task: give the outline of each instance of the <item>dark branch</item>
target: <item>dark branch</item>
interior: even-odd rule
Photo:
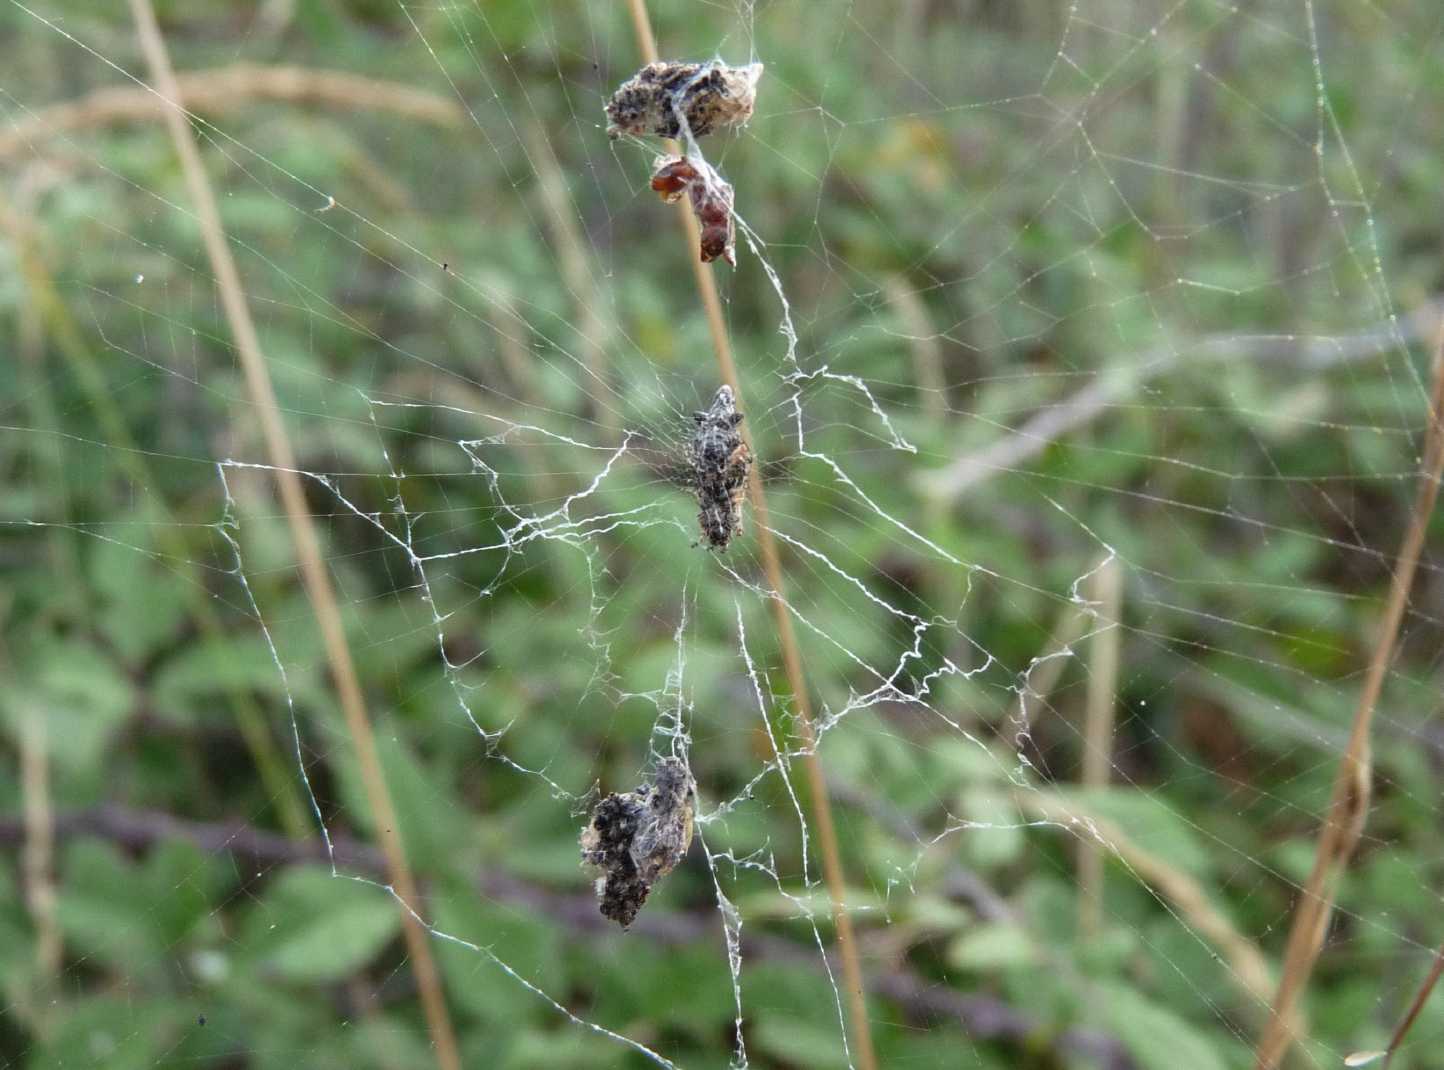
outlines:
[[[57,815],[54,824],[57,838],[93,834],[138,851],[160,841],[181,840],[210,853],[228,852],[265,865],[333,861],[321,840],[295,841],[239,823],[207,823],[184,820],[165,813],[106,805]],[[1045,1024],[994,997],[964,993],[905,970],[871,974],[866,980],[873,994],[896,1003],[922,1026],[951,1020],[976,1039],[1032,1048],[1051,1032]],[[594,896],[557,892],[492,870],[476,876],[476,889],[489,899],[524,905],[529,913],[549,917],[580,933],[615,936],[615,927],[600,915]],[[687,914],[650,909],[642,913],[630,929],[631,935],[664,944],[692,943],[711,938],[718,923],[714,913]],[[1116,1038],[1092,1028],[1074,1027],[1055,1032],[1051,1045],[1070,1056],[1091,1058],[1102,1070],[1136,1070],[1138,1066]],[[817,954],[793,942],[767,933],[744,932],[743,956],[818,967]],[[385,869],[381,850],[348,837],[332,835],[336,868],[383,877]],[[20,844],[25,837],[21,820],[0,816],[0,846]]]

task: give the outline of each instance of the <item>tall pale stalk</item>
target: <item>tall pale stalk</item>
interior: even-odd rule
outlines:
[[[1090,641],[1090,669],[1087,692],[1082,784],[1085,789],[1101,789],[1107,786],[1111,770],[1115,717],[1115,699],[1119,669],[1120,624],[1122,593],[1122,571],[1116,558],[1110,556],[1101,563],[1093,576],[1091,597],[1097,606],[1097,629]],[[1085,836],[1079,839],[1079,890],[1080,932],[1086,938],[1096,937],[1102,926],[1104,868],[1101,847],[1096,838]]]
[[[852,1052],[861,1070],[876,1070],[876,1061],[864,995],[863,978],[855,933],[846,905],[846,890],[835,826],[817,740],[810,698],[794,627],[785,600],[784,579],[758,466],[754,463],[749,470],[748,487],[756,519],[757,539],[764,569],[773,593],[772,606],[785,669],[798,718],[826,884],[829,890],[849,1014]],[[717,290],[710,268],[699,259],[700,226],[684,200],[677,206],[685,237],[687,259],[691,262],[722,379],[731,386],[739,403],[743,397]],[[629,0],[634,27],[642,57],[648,64],[659,59],[645,0]],[[740,430],[748,448],[753,446],[745,421]],[[681,154],[677,143],[667,140],[668,153]]]
[[[214,195],[180,99],[180,91],[150,0],[130,0],[133,19],[159,95],[165,102],[164,115],[184,173],[223,306],[234,339],[289,524],[305,588],[316,617],[385,858],[390,884],[400,903],[405,938],[437,1060],[442,1070],[461,1070],[460,1058],[426,929],[415,912],[417,891],[401,838],[397,817],[385,779],[364,699],[345,636],[338,604],[322,555],[320,541],[306,504],[294,451],[280,413],[268,369],[236,265],[229,248]]]
[[[1337,894],[1339,880],[1363,831],[1371,796],[1370,728],[1384,680],[1395,653],[1399,630],[1407,608],[1409,594],[1444,472],[1444,323],[1438,324],[1422,463],[1412,513],[1392,574],[1390,591],[1356,709],[1350,737],[1340,763],[1324,825],[1319,834],[1314,865],[1296,907],[1272,1011],[1256,1049],[1256,1070],[1275,1070],[1294,1041],[1293,1014],[1321,950]]]

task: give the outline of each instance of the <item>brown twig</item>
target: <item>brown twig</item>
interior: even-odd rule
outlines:
[[[325,107],[343,111],[374,111],[432,125],[453,128],[463,125],[466,114],[456,102],[408,86],[347,73],[294,67],[243,64],[195,72],[176,77],[177,101],[191,113],[218,114],[265,100]],[[165,104],[145,88],[113,87],[95,91],[78,100],[50,107],[12,124],[0,135],[0,161],[27,150],[36,144],[83,129],[125,122],[151,121],[159,116]]]
[[[1444,943],[1435,952],[1431,969],[1415,995],[1408,1009],[1396,1028],[1384,1053],[1382,1067],[1386,1070],[1394,1055],[1399,1049],[1444,971]]]
[[[1290,1018],[1322,948],[1337,891],[1337,883],[1364,829],[1371,793],[1370,727],[1386,674],[1394,656],[1400,626],[1407,609],[1409,594],[1444,470],[1444,322],[1437,326],[1422,466],[1410,520],[1392,575],[1390,591],[1355,713],[1348,745],[1341,759],[1325,821],[1319,834],[1314,865],[1298,902],[1286,946],[1281,978],[1273,1003],[1273,1015],[1265,1026],[1256,1051],[1256,1070],[1274,1070],[1295,1039]]]
[[[264,867],[330,861],[353,872],[378,875],[386,871],[386,857],[372,845],[333,833],[330,854],[321,839],[296,841],[239,822],[211,823],[192,821],[161,812],[105,805],[54,815],[56,837],[96,835],[137,851],[165,841],[185,841],[208,853],[228,852]],[[1090,1060],[1102,1070],[1137,1070],[1137,1065],[1115,1036],[1088,1027],[1073,1027],[1051,1032],[1048,1025],[1016,1007],[990,996],[962,993],[905,969],[879,973],[869,978],[869,989],[901,1007],[910,1019],[924,1025],[954,1021],[974,1039],[1008,1044],[1033,1053],[1045,1045],[1065,1056]],[[606,940],[617,939],[615,926],[598,913],[595,895],[558,892],[489,867],[477,873],[474,882],[478,894],[513,906],[529,915],[551,918],[574,932]],[[649,908],[632,924],[631,935],[662,945],[677,946],[707,940],[717,927],[716,911],[681,913]],[[817,967],[816,955],[784,937],[750,931],[744,935],[743,954],[765,960]],[[0,845],[22,843],[25,833],[23,821],[0,816]]]
[[[233,335],[288,520],[306,590],[317,620],[384,854],[393,894],[400,900],[405,935],[437,1059],[443,1070],[460,1070],[460,1059],[426,930],[415,917],[416,891],[361,690],[316,531],[308,510],[290,439],[282,420],[264,356],[236,266],[225,237],[218,208],[180,98],[179,88],[150,0],[130,0],[138,35],[156,84],[156,93],[181,163],[229,326]]]
[[[750,466],[748,478],[749,492],[753,505],[758,544],[768,582],[772,588],[772,606],[786,673],[798,719],[823,864],[824,878],[829,891],[850,1020],[853,1052],[862,1070],[876,1070],[876,1061],[864,995],[864,982],[851,917],[846,906],[846,889],[829,795],[820,756],[807,683],[790,613],[785,600],[783,575],[758,465]],[[702,229],[686,202],[678,202],[678,214],[683,226],[687,259],[691,262],[722,378],[731,387],[740,405],[743,396],[711,268],[698,257]],[[631,15],[643,59],[650,64],[660,59],[644,0],[630,0]],[[666,138],[667,153],[680,156],[680,146]],[[740,431],[749,450],[754,446],[745,422]]]

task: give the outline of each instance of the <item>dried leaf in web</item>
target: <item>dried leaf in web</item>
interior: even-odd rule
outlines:
[[[662,155],[654,161],[651,188],[658,193],[666,203],[677,203],[685,192],[698,221],[700,229],[699,253],[702,263],[711,262],[720,256],[731,266],[736,266],[735,247],[734,192],[732,186],[724,180],[704,161],[694,161],[686,157]]]
[[[721,127],[734,127],[747,122],[753,114],[757,83],[764,69],[760,62],[736,69],[720,62],[702,63],[650,62],[615,91],[605,108],[609,121],[607,130],[609,137],[653,135],[670,138],[681,137],[685,128],[692,137],[702,137]]]
[[[609,794],[597,805],[580,839],[583,863],[598,870],[597,888],[601,914],[625,927],[630,926],[655,884],[678,864],[691,845],[696,805],[695,784],[685,764],[675,757],[659,761],[653,780],[625,794]]]

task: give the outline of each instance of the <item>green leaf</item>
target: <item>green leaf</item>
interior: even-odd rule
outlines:
[[[447,778],[431,775],[402,739],[386,731],[377,735],[376,745],[408,854],[416,869],[424,871],[458,871],[475,858],[475,835]],[[335,765],[341,774],[341,784],[349,809],[356,820],[374,832],[371,808],[351,747],[344,750],[345,759]],[[469,742],[476,738],[472,732],[462,736]]]
[[[155,705],[158,710],[179,720],[188,722],[203,719],[218,709],[214,698],[234,690],[269,695],[279,704],[285,702],[285,687],[270,648],[262,634],[254,632],[194,642],[165,663],[154,684]],[[300,681],[293,672],[290,681],[294,695]]]
[[[1209,857],[1199,840],[1194,825],[1160,796],[1122,787],[1083,790],[1056,786],[1050,792],[1065,801],[1077,800],[1081,816],[1097,816],[1114,822],[1130,841],[1171,865],[1181,869],[1196,877],[1206,877],[1210,867]]]
[[[129,994],[64,1001],[56,1005],[61,1011],[56,1025],[48,1031],[39,1047],[30,1054],[27,1065],[53,1067],[103,1067],[107,1070],[148,1070],[159,1065],[177,1065],[159,1061],[178,1055],[176,1039],[194,1026],[194,1011],[185,1001],[175,999],[137,1000]]]
[[[1229,1070],[1225,1059],[1204,1034],[1182,1018],[1124,985],[1098,985],[1097,997],[1089,1003],[1099,1010],[1108,1029],[1118,1037],[1144,1070],[1169,1070],[1176,1067],[1186,1067],[1190,1070]]]
[[[965,790],[962,794],[962,812],[969,821],[992,827],[969,827],[960,833],[960,843],[974,864],[982,868],[993,868],[1014,862],[1020,857],[1025,846],[1023,820],[1016,805],[1006,794],[983,787]]]
[[[90,838],[74,841],[64,852],[56,919],[72,949],[110,964],[124,976],[159,974],[166,941],[151,912],[156,901],[151,890],[138,877],[136,867],[124,859],[112,844]]]
[[[849,1063],[842,1049],[840,1026],[830,1028],[806,1022],[793,1017],[765,1014],[760,1017],[751,1031],[750,1046],[757,1051],[772,1056],[789,1064],[814,1070],[847,1070]]]
[[[1003,923],[982,925],[954,940],[948,948],[947,957],[949,963],[959,968],[983,972],[998,969],[1031,965],[1038,960],[1038,949],[1028,934],[1021,926]]]
[[[339,980],[365,966],[400,929],[400,906],[383,888],[345,877],[333,877],[321,867],[302,867],[283,873],[248,917],[243,945],[254,955],[260,968],[292,982],[319,982]]]
[[[52,759],[61,768],[78,772],[97,768],[110,741],[132,708],[133,694],[130,682],[111,660],[95,648],[79,641],[65,645],[45,642],[25,660],[20,671],[17,686],[0,691],[0,706],[13,730],[21,718],[39,716],[43,721]]]
[[[186,579],[147,554],[148,546],[133,547],[117,541],[102,540],[91,545],[88,564],[94,587],[103,597],[103,603],[96,612],[96,623],[111,645],[130,663],[139,662],[171,643],[186,616]],[[196,589],[189,593],[205,598],[206,592]]]
[[[567,962],[561,930],[522,904],[497,902],[477,895],[470,885],[457,879],[447,883],[444,894],[436,896],[436,925],[441,931],[486,948],[503,961],[523,968],[528,980],[549,992],[567,985]],[[452,999],[491,1028],[515,1028],[549,1014],[545,1004],[496,965],[488,956],[449,940],[436,943],[436,956]]]

